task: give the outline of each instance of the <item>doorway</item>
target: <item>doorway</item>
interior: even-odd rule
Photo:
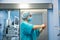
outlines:
[[[45,24],[47,24],[47,9],[25,9],[27,10],[23,9],[25,10],[20,10],[21,14],[21,15],[25,12],[30,12],[32,15],[32,21],[30,23],[34,25],[40,25],[44,23]],[[48,40],[48,29],[47,28],[49,27],[46,27],[40,34],[38,38],[37,36],[37,40]]]

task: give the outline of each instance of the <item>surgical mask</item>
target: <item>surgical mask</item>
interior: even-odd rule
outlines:
[[[32,18],[33,17],[28,18],[28,22],[29,22],[33,19]]]

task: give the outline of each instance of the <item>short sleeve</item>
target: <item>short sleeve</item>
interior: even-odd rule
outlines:
[[[26,23],[25,25],[24,23],[24,33],[27,34],[31,34],[33,30],[33,25],[31,24]]]

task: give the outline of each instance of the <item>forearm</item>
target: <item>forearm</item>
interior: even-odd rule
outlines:
[[[42,27],[42,25],[34,25],[33,30],[34,28],[34,30]]]
[[[44,24],[40,25],[34,25],[33,29],[35,30],[36,29],[42,28],[43,29],[47,26]]]

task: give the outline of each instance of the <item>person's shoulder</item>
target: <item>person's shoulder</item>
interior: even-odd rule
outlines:
[[[29,26],[34,24],[32,24],[28,23],[24,21],[20,23],[22,24],[21,25]]]
[[[27,23],[23,21],[20,23],[23,25],[27,25]]]

